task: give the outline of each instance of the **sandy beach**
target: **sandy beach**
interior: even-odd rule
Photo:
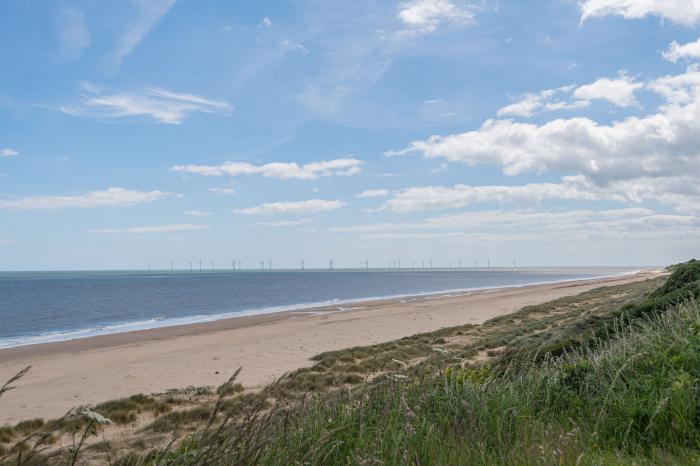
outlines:
[[[32,366],[30,372],[17,383],[17,388],[0,397],[0,425],[34,417],[54,418],[79,405],[96,403],[137,393],[161,392],[169,388],[222,384],[237,368],[242,367],[239,381],[248,387],[256,387],[270,382],[286,372],[309,364],[309,358],[322,352],[389,341],[410,335],[468,323],[479,324],[493,317],[513,312],[525,306],[580,293],[600,286],[621,284],[648,279],[658,275],[661,271],[644,271],[636,275],[561,283],[438,295],[416,298],[363,302],[342,308],[330,307],[235,318],[211,322],[147,330],[0,350],[0,381],[5,381],[25,366]]]

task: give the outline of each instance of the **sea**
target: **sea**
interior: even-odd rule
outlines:
[[[389,298],[410,299],[428,299],[437,293],[451,293],[616,276],[635,273],[640,268],[604,267],[566,267],[562,268],[529,268],[507,269],[483,268],[461,269],[347,270],[197,271],[114,271],[0,272],[0,348],[6,348],[168,326],[214,321],[226,318],[331,306],[332,312],[344,312],[359,307],[358,303],[365,300]]]

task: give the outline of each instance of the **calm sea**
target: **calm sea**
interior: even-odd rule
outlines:
[[[0,348],[71,339],[157,327],[215,320],[230,317],[330,305],[337,306],[339,311],[347,310],[349,303],[371,298],[419,296],[432,293],[527,285],[626,274],[639,269],[619,268],[550,268],[509,270],[483,269],[412,271],[346,270],[322,271],[298,271],[126,272],[0,272]]]

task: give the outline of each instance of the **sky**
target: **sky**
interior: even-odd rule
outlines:
[[[478,264],[536,266],[559,265],[662,265],[697,257],[700,250],[700,0],[415,0],[297,1],[93,0],[8,0],[0,2],[0,270],[131,269],[203,266],[256,268],[269,259],[274,267],[327,267],[331,258],[337,267],[381,267],[400,260],[404,268],[431,259],[435,266]]]

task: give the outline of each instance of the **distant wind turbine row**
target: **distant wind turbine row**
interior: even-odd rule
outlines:
[[[416,261],[411,261],[411,266],[410,270],[433,270],[433,259],[421,259],[419,268],[416,267]],[[461,257],[457,261],[449,260],[447,266],[439,270],[464,270],[463,261]],[[386,270],[391,270],[398,271],[407,269],[402,269],[402,263],[401,259],[389,259]],[[272,271],[272,258],[267,259],[259,262],[259,270],[263,272],[268,271]],[[244,262],[233,259],[231,262],[231,271],[242,271]],[[359,262],[359,270],[369,270],[369,261],[365,259]],[[336,270],[335,259],[330,258],[328,262],[328,270]],[[305,259],[299,260],[299,270],[306,270]],[[176,271],[175,262],[169,261],[169,268],[170,272]],[[512,270],[517,269],[517,260],[513,259],[512,264]],[[193,262],[189,262],[189,271],[193,273],[194,269]],[[199,271],[203,272],[203,262],[199,259]],[[216,271],[216,264],[214,260],[211,263],[211,270]],[[491,268],[490,258],[486,260],[486,268]],[[479,261],[475,259],[473,268],[479,268]],[[151,271],[151,262],[147,262],[147,271]],[[458,265],[457,267],[453,267],[455,261]]]

